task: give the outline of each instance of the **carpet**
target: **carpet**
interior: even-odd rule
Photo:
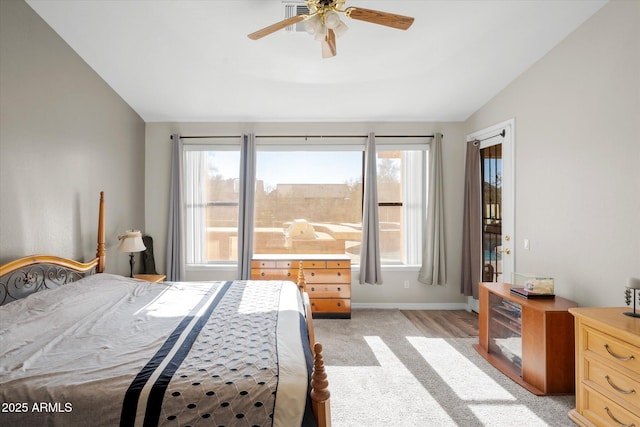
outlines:
[[[448,338],[426,337],[398,310],[354,309],[351,319],[314,319],[316,341],[322,344],[331,395],[332,425],[336,427],[353,426],[380,427],[419,426],[474,426],[499,427],[575,426],[566,415],[575,405],[575,396],[535,396],[495,369],[472,348],[477,338]]]

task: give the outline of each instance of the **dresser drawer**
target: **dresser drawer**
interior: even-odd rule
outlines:
[[[639,383],[627,376],[622,374],[606,365],[597,361],[585,359],[585,381],[592,383],[591,386],[595,384],[605,390],[611,395],[616,396],[617,399],[622,399],[630,404],[640,408],[640,394]]]
[[[351,284],[351,271],[348,269],[310,269],[305,271],[305,280],[307,284],[318,283],[344,283]]]
[[[274,260],[252,260],[251,263],[251,267],[252,269],[265,268],[276,268],[276,261]]]
[[[346,261],[332,260],[334,261],[329,260],[331,261],[326,261],[326,268],[333,269],[338,268],[338,269],[342,268],[343,269],[345,268],[350,269],[350,261]]]
[[[346,313],[350,312],[350,299],[311,299],[311,303],[312,313]]]
[[[290,260],[260,261],[252,260],[252,267],[257,268],[262,267],[271,268],[298,269],[300,264],[300,260]],[[322,260],[302,260],[302,268],[307,269],[316,268],[323,269],[327,268],[327,262]],[[333,268],[348,268],[347,263],[343,262],[336,262],[342,265],[342,267],[338,266],[330,267]]]
[[[318,298],[350,298],[350,285],[340,284],[311,284],[307,286],[307,291],[311,299]]]
[[[582,414],[586,419],[598,426],[614,426],[618,427],[635,425],[640,427],[640,418],[621,406],[617,404],[591,389],[588,386],[583,389],[585,404]]]
[[[589,327],[584,327],[585,341],[585,350],[594,353],[608,361],[624,369],[627,369],[637,374],[640,374],[640,348],[597,330]]]
[[[269,269],[251,269],[251,279],[254,280],[292,280],[287,277],[287,270]]]
[[[327,268],[327,262],[323,260],[306,260],[304,261],[303,262],[303,267],[305,270],[308,269],[318,268],[319,269],[323,269]]]

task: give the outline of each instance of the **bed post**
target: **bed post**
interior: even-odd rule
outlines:
[[[311,390],[310,395],[312,402],[312,407],[317,423],[319,427],[331,427],[330,399],[330,393],[328,389],[328,382],[322,354],[322,346],[319,342],[314,344],[314,365],[311,382]]]
[[[104,191],[100,191],[99,214],[98,228],[97,245],[97,250],[96,257],[98,258],[97,273],[101,273],[104,271],[106,262],[105,241],[105,230],[104,217],[105,213],[104,202]]]
[[[306,282],[303,267],[303,262],[301,259],[299,262],[298,271],[297,284],[299,288],[301,293],[305,293],[306,291]]]
[[[302,261],[299,261],[299,266],[297,282],[298,287],[302,297],[309,339],[310,347],[313,357],[315,354],[315,347],[314,349],[315,339],[312,316],[311,304],[308,293],[306,291],[306,282],[305,280]]]

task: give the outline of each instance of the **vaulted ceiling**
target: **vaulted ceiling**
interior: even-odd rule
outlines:
[[[337,57],[322,59],[320,44],[307,33],[280,31],[254,42],[247,34],[283,19],[283,0],[27,0],[28,4],[146,121],[460,121],[468,117],[542,57],[607,2],[603,0],[427,0],[347,0],[347,6],[356,6],[416,17],[413,25],[407,32],[344,17],[349,30],[337,40]]]

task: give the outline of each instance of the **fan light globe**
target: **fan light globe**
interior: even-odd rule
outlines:
[[[322,26],[320,17],[319,15],[315,15],[305,21],[304,24],[305,29],[309,34],[314,35],[319,31]]]
[[[334,29],[340,25],[341,21],[337,13],[333,11],[329,11],[324,14],[324,24],[330,29]]]
[[[327,35],[327,31],[328,31],[326,27],[322,26],[320,31],[316,33],[315,38],[316,41],[322,41],[326,39]]]
[[[338,25],[333,29],[336,36],[337,37],[339,37],[343,35],[348,30],[348,26],[341,21],[340,20],[339,25]]]

